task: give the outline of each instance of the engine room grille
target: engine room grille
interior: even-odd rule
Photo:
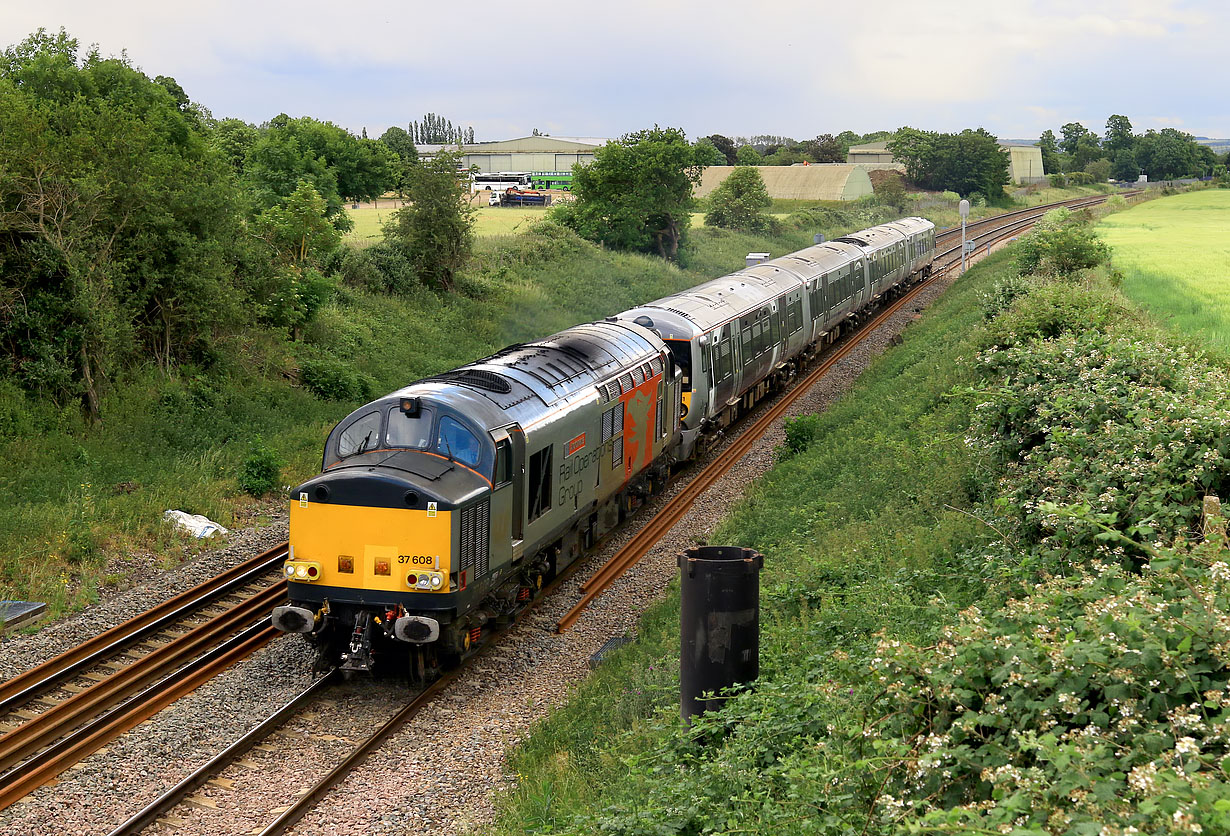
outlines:
[[[612,450],[612,467],[618,471],[622,466],[624,439],[621,434],[614,442]]]
[[[499,394],[507,394],[511,392],[511,386],[507,380],[489,371],[474,369],[464,369],[459,371],[447,373],[428,379],[434,381],[445,381],[481,389]]]
[[[484,500],[463,510],[461,514],[460,551],[461,562],[460,569],[469,570],[472,578],[481,578],[487,574],[489,566],[489,545],[490,515],[489,500]]]

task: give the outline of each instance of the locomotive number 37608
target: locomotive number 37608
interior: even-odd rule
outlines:
[[[414,565],[429,565],[433,564],[434,560],[433,556],[423,555],[407,555],[403,554],[398,556],[398,564],[404,564],[408,563]]]

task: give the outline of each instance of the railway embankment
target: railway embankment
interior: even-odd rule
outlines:
[[[371,255],[348,250],[338,256],[339,285],[293,339],[285,329],[252,324],[226,336],[191,361],[164,368],[152,359],[110,379],[102,395],[103,420],[90,426],[73,403],[29,396],[14,385],[0,382],[0,449],[9,465],[6,489],[0,495],[0,598],[46,602],[51,621],[145,580],[160,569],[180,565],[183,555],[215,552],[219,546],[188,541],[161,522],[167,508],[205,515],[233,530],[268,523],[280,516],[279,486],[300,481],[319,469],[321,441],[332,425],[372,396],[486,356],[510,343],[537,338],[580,322],[601,318],[733,270],[750,251],[792,252],[810,244],[815,231],[831,237],[900,216],[897,208],[868,201],[854,206],[815,206],[797,214],[781,234],[765,237],[712,229],[697,230],[682,268],[651,257],[605,250],[549,223],[522,233],[483,239],[452,293],[438,293]],[[955,212],[951,201],[936,198],[912,208],[951,225]]]
[[[754,547],[763,553],[761,679],[687,731],[679,724],[677,599],[673,596],[643,618],[635,641],[619,650],[521,745],[499,815],[500,833],[1087,833],[1230,832],[1230,788],[1225,779],[1230,737],[1230,558],[1216,501],[1230,486],[1230,378],[1223,363],[1200,356],[1122,297],[1104,246],[1083,226],[1056,215],[1046,228],[980,263],[906,331],[904,342],[879,358],[849,394],[819,415],[792,423],[778,466],[752,488],[710,542]]]

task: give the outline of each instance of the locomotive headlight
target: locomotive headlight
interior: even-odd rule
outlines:
[[[418,588],[427,589],[431,583],[427,574],[424,574],[419,577],[417,584]]]
[[[292,577],[295,572],[295,567],[292,565],[285,565],[285,573],[288,577]]]
[[[442,585],[442,576],[438,574],[432,574],[430,581],[431,587],[434,589],[439,589]]]
[[[295,568],[295,576],[298,578],[306,578],[308,574],[305,566],[301,565],[296,567]]]

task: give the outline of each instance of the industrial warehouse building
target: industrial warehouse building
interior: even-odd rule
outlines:
[[[1041,182],[1045,179],[1043,167],[1041,148],[1037,145],[1022,143],[1000,143],[1000,147],[1006,149],[1009,153],[1009,176],[1012,183],[1023,184]]]
[[[608,139],[544,136],[531,136],[514,139],[461,145],[462,165],[467,168],[474,167],[481,173],[509,171],[570,171],[575,163],[592,163],[596,149],[607,143]],[[421,157],[429,157],[440,151],[444,146],[417,146]]]
[[[1009,152],[1009,178],[1011,183],[1024,184],[1040,182],[1045,179],[1043,170],[1041,148],[1031,143],[1022,143],[1000,142],[999,147]],[[887,148],[887,141],[850,146],[847,155],[847,163],[863,165],[872,168],[883,168],[891,165],[904,172],[904,167],[894,161],[892,154]]]
[[[873,192],[871,181],[865,167],[853,165],[833,164],[814,164],[809,165],[775,166],[757,166],[770,197],[778,199],[827,200],[842,201],[853,200]],[[714,166],[704,169],[700,183],[695,190],[696,197],[704,197],[711,193],[735,168],[728,166]]]

